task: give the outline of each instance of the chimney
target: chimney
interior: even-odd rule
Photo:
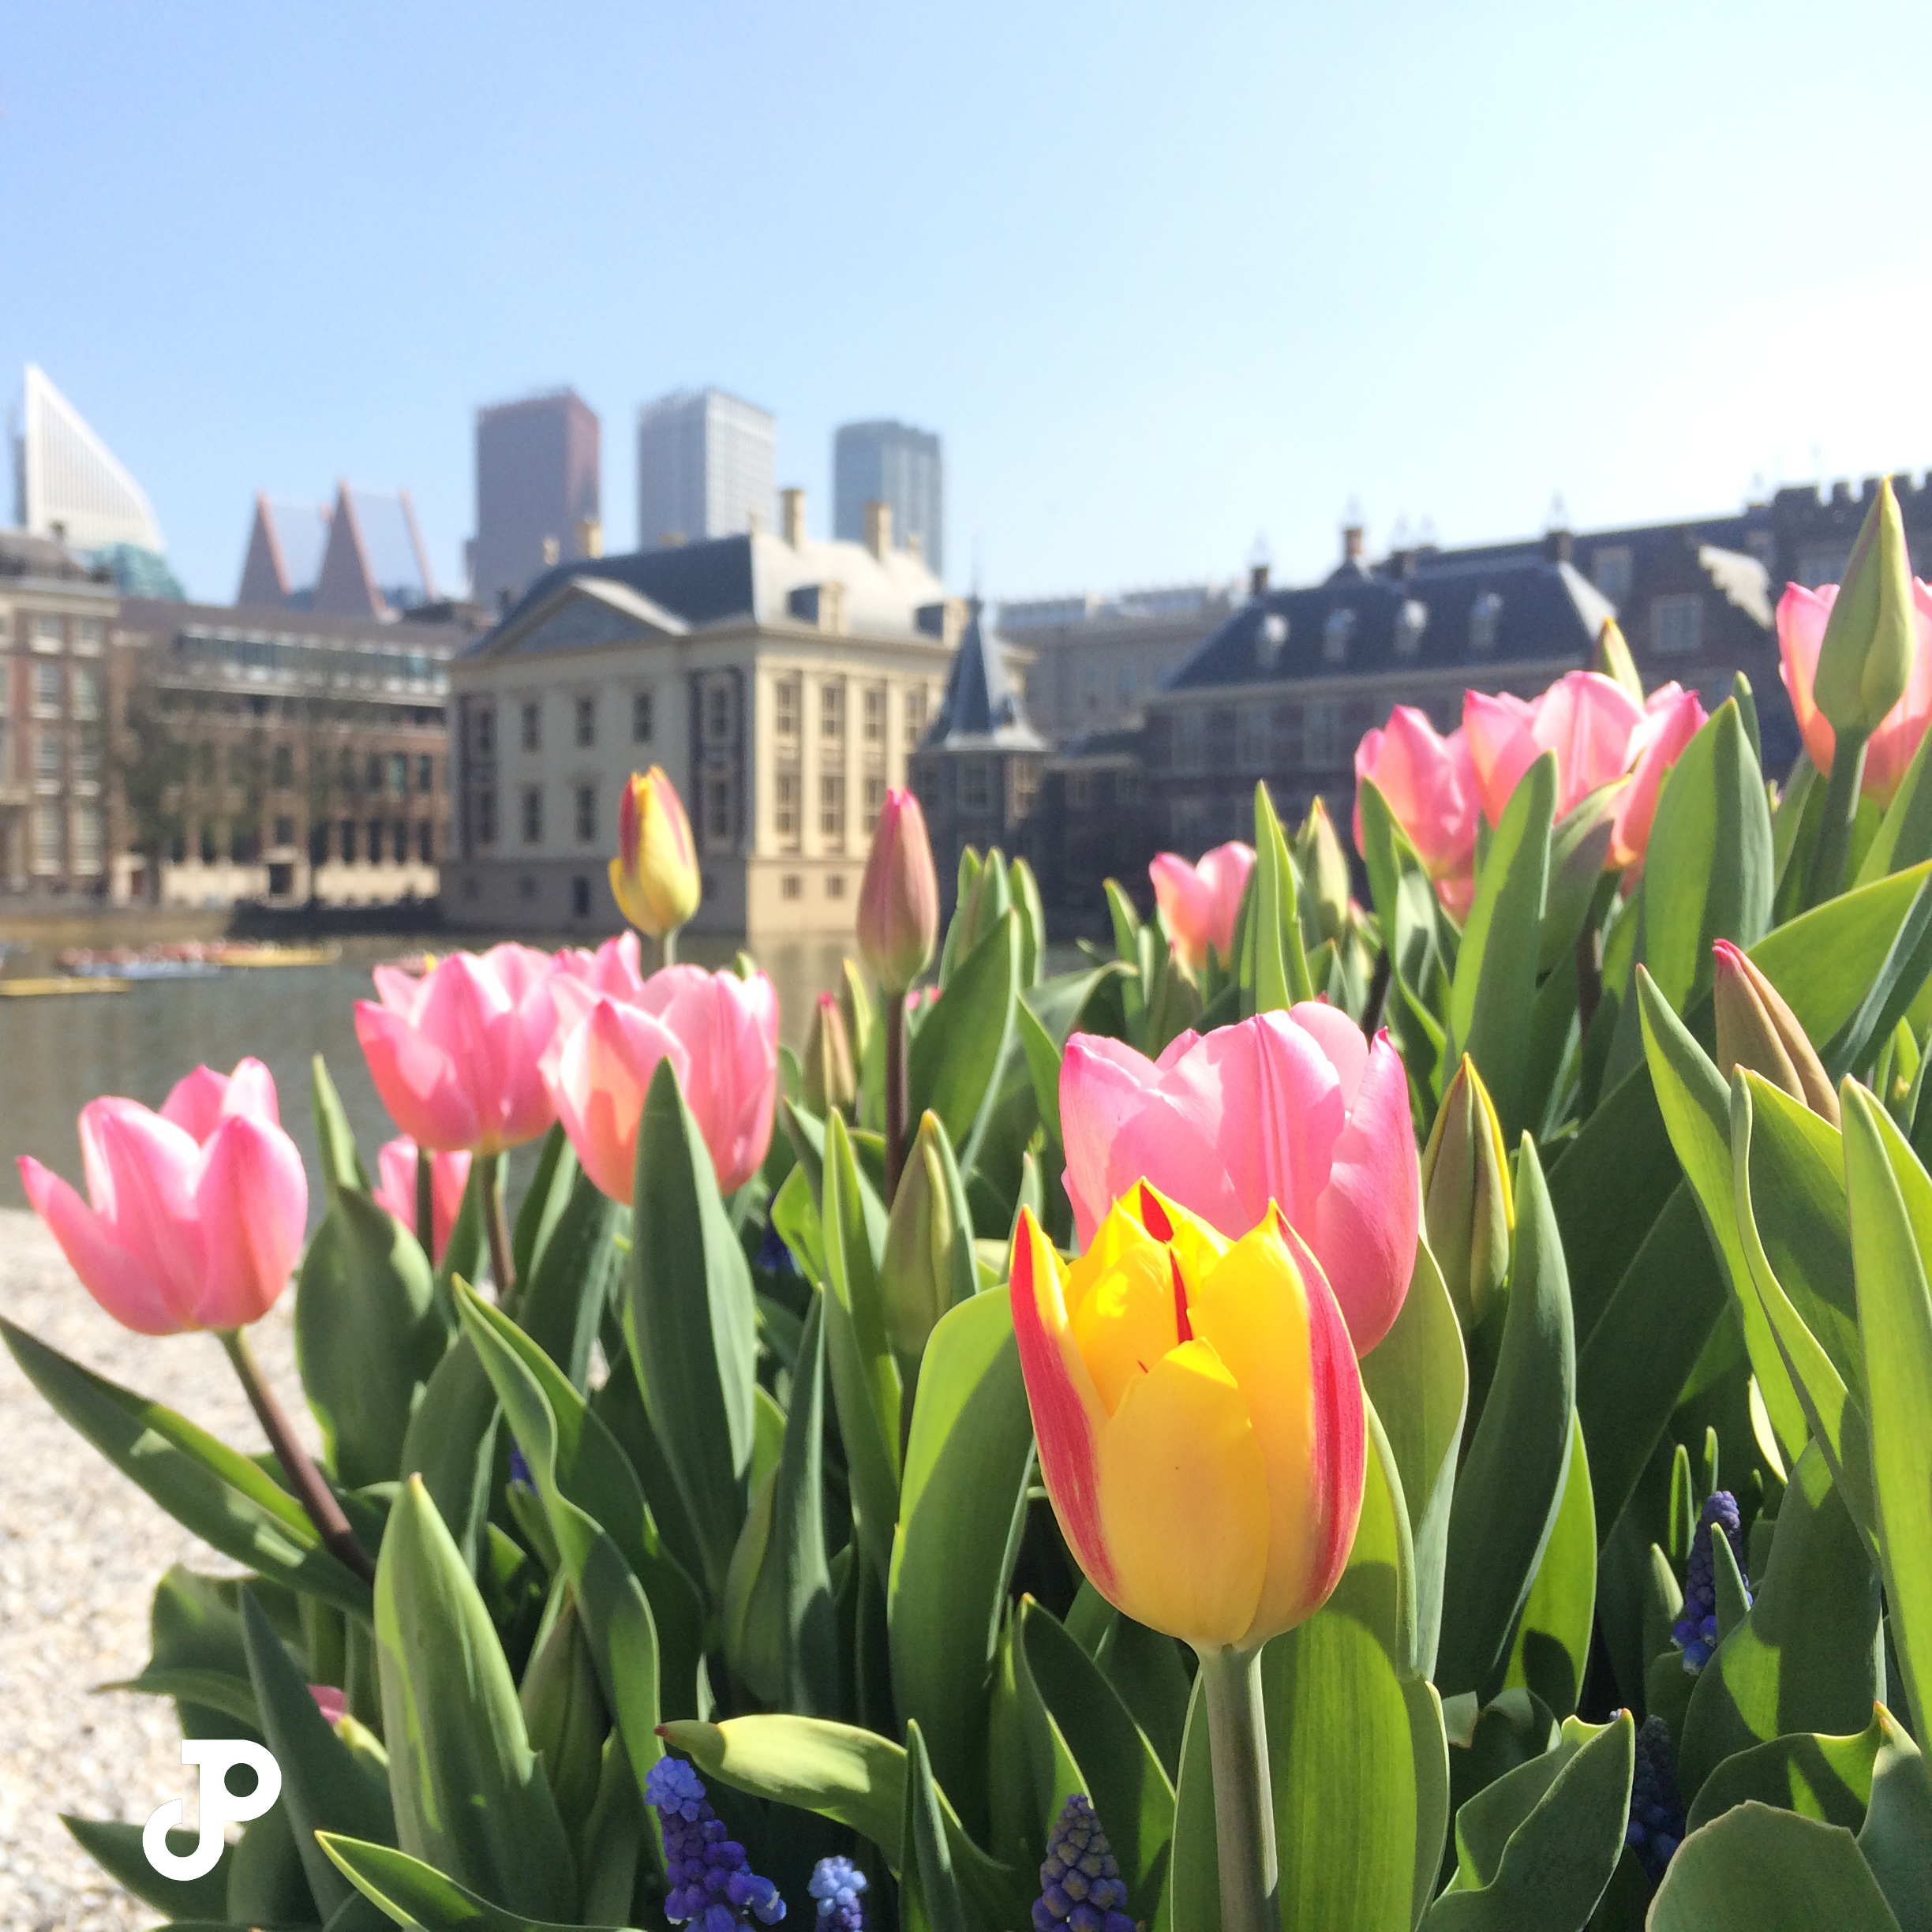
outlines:
[[[657,542],[657,548],[673,548],[683,546],[687,541],[686,534],[681,530],[671,530],[661,533]]]
[[[892,548],[892,511],[889,504],[877,500],[867,502],[863,507],[865,545],[875,560],[884,561]]]
[[[1249,592],[1251,597],[1258,598],[1265,594],[1269,588],[1270,565],[1264,560],[1252,565],[1250,571]]]
[[[1571,533],[1567,529],[1556,528],[1546,531],[1543,541],[1543,556],[1546,562],[1555,564],[1569,563],[1572,559],[1574,547]]]
[[[923,564],[923,538],[918,532],[908,531],[904,545],[907,553],[915,563]]]
[[[560,560],[560,541],[554,536],[546,536],[542,539],[541,546],[542,561],[545,567],[553,567]]]
[[[1414,548],[1404,548],[1391,552],[1388,560],[1390,571],[1397,579],[1405,580],[1413,576],[1417,567],[1417,552]]]
[[[784,541],[796,550],[802,548],[806,535],[806,492],[802,487],[789,487],[781,491],[782,534]]]
[[[1344,560],[1347,562],[1360,562],[1364,554],[1365,526],[1359,523],[1351,523],[1344,526],[1342,532]]]
[[[583,557],[600,557],[604,554],[603,539],[601,520],[593,515],[578,519],[576,532],[578,556]]]

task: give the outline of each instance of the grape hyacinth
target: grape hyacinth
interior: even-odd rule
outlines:
[[[534,1492],[534,1485],[529,1466],[519,1445],[513,1440],[511,1446],[509,1464],[509,1482],[513,1485],[519,1485]]]
[[[859,1896],[868,1889],[866,1876],[845,1856],[834,1855],[818,1859],[808,1885],[809,1894],[818,1901],[818,1923],[829,1932],[863,1932],[865,1920]]]
[[[653,1765],[646,1780],[646,1798],[660,1814],[670,1889],[665,1903],[666,1918],[673,1924],[695,1924],[701,1932],[728,1932],[752,1923],[747,1912],[767,1926],[782,1921],[787,1910],[773,1882],[751,1872],[744,1847],[730,1838],[706,1798],[705,1787],[687,1762],[666,1757]]]
[[[1136,1932],[1125,1911],[1129,1895],[1110,1845],[1087,1796],[1076,1793],[1069,1797],[1049,1837],[1046,1857],[1040,1869],[1042,1894],[1032,1909],[1035,1932]]]
[[[1653,1885],[1658,1883],[1685,1833],[1686,1813],[1674,1768],[1669,1727],[1662,1717],[1649,1717],[1637,1730],[1631,1801],[1626,1839]]]
[[[1709,1661],[1717,1642],[1714,1562],[1709,1533],[1713,1525],[1721,1525],[1746,1584],[1746,1603],[1751,1601],[1748,1579],[1744,1574],[1744,1550],[1739,1512],[1734,1495],[1721,1489],[1710,1495],[1700,1513],[1688,1561],[1683,1612],[1672,1629],[1672,1641],[1682,1650],[1684,1671],[1696,1676]]]

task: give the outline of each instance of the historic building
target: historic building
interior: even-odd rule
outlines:
[[[620,923],[607,882],[620,788],[631,771],[661,765],[676,784],[691,818],[705,882],[695,930],[762,936],[849,932],[871,835],[889,785],[904,784],[908,752],[927,733],[966,613],[916,557],[891,545],[886,519],[874,519],[870,545],[807,537],[803,492],[785,491],[781,528],[562,564],[547,573],[451,667],[456,787],[455,850],[443,878],[446,916],[464,927],[598,933]]]

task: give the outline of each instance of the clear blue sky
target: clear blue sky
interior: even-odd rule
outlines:
[[[453,580],[473,519],[472,413],[477,404],[569,381],[604,418],[605,526],[620,548],[634,531],[634,409],[672,386],[717,382],[777,412],[781,482],[803,482],[826,525],[832,428],[850,417],[897,414],[945,436],[952,575],[999,597],[1232,574],[1264,532],[1279,580],[1325,568],[1351,497],[1380,546],[1401,514],[1455,542],[1533,532],[1559,490],[1575,526],[1726,511],[1766,482],[1932,464],[1926,211],[1932,8],[1739,5],[1137,5],[1031,0],[609,0],[606,5],[11,4],[0,9],[0,395],[39,361],[145,485],[191,593],[226,601],[238,580],[253,491],[321,500],[338,477],[412,489],[438,573]]]

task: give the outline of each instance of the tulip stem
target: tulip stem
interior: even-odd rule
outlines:
[[[1842,892],[1852,833],[1859,807],[1869,737],[1848,730],[1837,734],[1824,807],[1818,833],[1806,901],[1808,907],[1818,905]]]
[[[1279,1925],[1277,1850],[1259,1650],[1205,1647],[1198,1653],[1207,1704],[1214,1787],[1220,1892],[1219,1925],[1226,1932],[1269,1932]]]
[[[490,1169],[485,1190],[485,1217],[492,1279],[496,1286],[499,1305],[507,1310],[515,1291],[511,1245],[505,1205],[504,1165],[502,1156],[489,1156]]]
[[[219,1330],[219,1338],[233,1364],[253,1409],[300,1503],[330,1552],[361,1579],[373,1583],[375,1566],[356,1537],[335,1496],[294,1432],[286,1413],[265,1382],[243,1329]]]
[[[666,929],[660,938],[660,968],[670,967],[676,963],[678,927]]]
[[[886,1206],[894,1199],[904,1163],[909,1107],[907,1072],[907,1017],[904,991],[884,988],[883,992],[885,1035],[884,1106]]]
[[[434,1264],[434,1177],[433,1155],[427,1148],[417,1148],[415,1196],[416,1234],[424,1252]]]

